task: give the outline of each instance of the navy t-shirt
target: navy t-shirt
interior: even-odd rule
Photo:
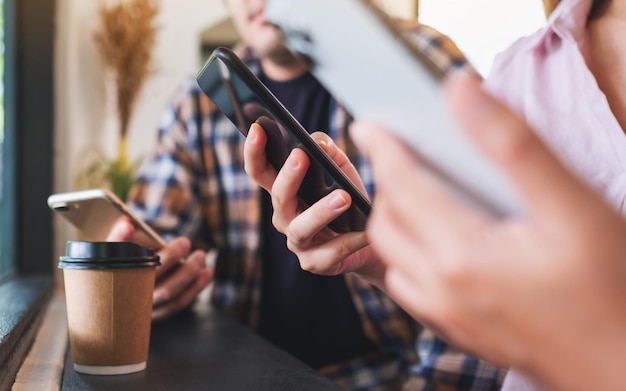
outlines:
[[[259,333],[311,366],[317,368],[351,359],[372,351],[374,345],[365,336],[360,319],[343,276],[319,276],[302,270],[295,254],[288,250],[285,236],[277,231],[271,223],[272,209],[270,196],[264,192],[262,201],[263,215],[262,223],[264,250],[263,279]],[[330,95],[309,72],[289,81],[277,82],[261,75],[260,79],[302,125],[309,132],[320,130],[328,131]]]

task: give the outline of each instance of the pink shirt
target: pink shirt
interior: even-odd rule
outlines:
[[[600,191],[619,212],[626,216],[626,136],[610,109],[606,98],[586,64],[580,48],[584,45],[586,23],[594,0],[561,0],[561,3],[551,16],[546,27],[532,35],[521,39],[497,57],[491,73],[485,83],[489,90],[508,104],[526,120],[571,170],[593,187]],[[503,391],[528,391],[542,389],[512,370],[507,377],[503,387]]]
[[[497,57],[491,72],[485,83],[489,90],[504,101],[524,118],[572,171],[604,194],[609,202],[622,214],[626,214],[626,136],[613,114],[604,95],[586,64],[580,48],[586,37],[585,28],[593,0],[563,0],[551,16],[546,27],[532,35],[519,40]]]

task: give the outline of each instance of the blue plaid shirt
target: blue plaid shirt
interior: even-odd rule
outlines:
[[[133,210],[167,239],[179,236],[189,237],[197,248],[218,250],[212,297],[213,305],[253,328],[258,325],[262,282],[261,231],[261,190],[244,172],[243,149],[244,137],[201,91],[193,79],[184,83],[163,116],[155,153],[143,166],[136,184],[131,191],[129,203]],[[377,348],[374,353],[319,370],[343,387],[352,390],[400,389],[410,374],[431,376],[424,363],[418,367],[415,346],[419,325],[414,321],[380,290],[353,274],[346,274],[345,278],[366,335]],[[412,25],[407,34],[445,71],[463,68],[473,72],[459,51],[449,40],[430,28]],[[348,155],[359,172],[368,191],[373,194],[373,179],[368,164],[357,152],[347,136],[347,127],[351,119],[338,102],[331,101],[329,134]],[[239,54],[254,72],[259,72],[259,63],[245,50],[238,50]]]

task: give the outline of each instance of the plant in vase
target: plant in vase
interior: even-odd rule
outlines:
[[[109,161],[102,161],[91,164],[87,169],[85,175],[94,179],[99,178],[105,182],[118,197],[125,200],[134,181],[138,163],[130,161],[128,151],[128,135],[131,116],[139,94],[148,77],[152,72],[152,54],[158,30],[155,20],[159,10],[159,4],[154,0],[104,0],[99,9],[100,26],[94,37],[97,48],[108,72],[113,78],[119,134],[119,142],[116,159]]]

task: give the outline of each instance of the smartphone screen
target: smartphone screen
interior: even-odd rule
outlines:
[[[246,135],[252,123],[257,122],[263,127],[267,135],[266,155],[268,160],[279,171],[293,148],[302,148],[312,160],[299,191],[299,196],[308,207],[337,188],[342,188],[352,196],[352,207],[328,226],[336,232],[363,231],[371,206],[369,200],[350,180],[310,136],[310,135],[233,52],[225,48],[218,48],[213,53],[197,77],[200,88],[231,121],[242,134]]]

